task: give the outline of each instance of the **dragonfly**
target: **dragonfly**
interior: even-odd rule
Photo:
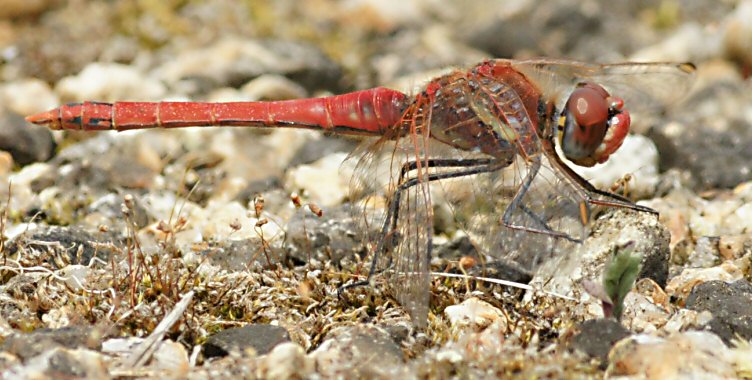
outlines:
[[[87,102],[69,104],[26,118],[30,122],[56,130],[123,131],[136,129],[216,126],[314,129],[337,135],[374,136],[366,148],[352,154],[359,158],[353,188],[368,188],[379,175],[388,175],[388,201],[381,208],[363,201],[364,214],[380,214],[378,236],[373,237],[371,266],[367,282],[377,273],[384,274],[395,298],[408,312],[415,326],[426,326],[430,296],[430,267],[433,245],[435,207],[440,203],[451,209],[455,221],[472,239],[477,248],[489,257],[513,257],[531,262],[542,260],[562,244],[582,242],[587,236],[587,228],[597,208],[612,207],[657,214],[654,210],[615,194],[596,188],[570,168],[570,164],[589,167],[606,161],[621,146],[631,127],[631,108],[649,113],[687,93],[696,69],[691,63],[630,63],[600,64],[543,58],[526,60],[490,59],[465,69],[458,69],[433,79],[413,95],[382,87],[317,98],[271,101],[211,103],[207,102]]]

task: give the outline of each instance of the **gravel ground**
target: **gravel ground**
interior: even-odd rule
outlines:
[[[0,310],[0,372],[4,378],[499,378],[752,378],[752,81],[752,1],[636,1],[628,2],[383,0],[329,1],[108,1],[6,0],[0,12]],[[660,212],[660,216],[625,210],[605,210],[594,217],[581,244],[561,244],[548,251],[523,245],[502,253],[462,228],[507,198],[461,190],[479,188],[479,183],[448,183],[434,198],[433,271],[528,283],[531,291],[493,283],[436,276],[430,281],[430,307],[427,320],[412,320],[386,276],[377,273],[371,285],[338,292],[338,288],[366,277],[380,225],[365,222],[352,189],[369,190],[370,216],[384,215],[389,173],[362,175],[364,166],[382,170],[378,155],[367,162],[358,160],[369,141],[300,130],[254,130],[246,128],[198,128],[122,132],[55,132],[28,123],[22,118],[72,101],[233,101],[276,100],[328,95],[383,85],[414,95],[429,78],[491,58],[529,58],[539,56],[595,62],[654,61],[694,62],[698,70],[692,88],[653,87],[682,100],[633,114],[632,134],[610,162],[579,172],[597,187],[616,191]],[[621,303],[609,304],[600,284],[603,277],[636,278],[620,291]],[[473,200],[476,210],[455,208],[459,198]],[[631,269],[614,269],[615,256],[636,265]]]

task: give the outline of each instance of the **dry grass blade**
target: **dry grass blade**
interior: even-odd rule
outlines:
[[[140,367],[145,365],[159,346],[158,344],[170,328],[180,319],[190,303],[194,295],[194,291],[188,291],[175,306],[171,312],[167,314],[148,337],[136,347],[129,357],[123,363],[123,367],[127,368]]]
[[[507,286],[532,291],[541,291],[545,294],[559,298],[572,301],[578,301],[577,299],[564,295],[552,292],[543,291],[532,286],[526,284],[510,281],[493,278],[472,276],[459,274],[435,272],[430,275],[438,277],[456,278],[480,281],[483,281],[500,285]]]

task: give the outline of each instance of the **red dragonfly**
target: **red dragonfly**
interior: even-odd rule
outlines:
[[[173,102],[87,102],[70,104],[26,118],[31,123],[46,125],[53,129],[108,130],[210,126],[286,127],[316,129],[336,134],[370,135],[379,137],[362,156],[358,171],[368,174],[356,183],[363,187],[371,186],[383,157],[387,159],[392,192],[385,211],[382,207],[381,232],[375,240],[373,261],[369,278],[379,269],[384,269],[397,300],[408,310],[415,325],[425,325],[428,311],[434,208],[432,197],[436,193],[482,252],[492,257],[518,257],[530,262],[541,260],[540,253],[550,251],[560,242],[580,242],[588,235],[586,229],[595,206],[609,206],[656,213],[623,197],[597,189],[569,168],[556,152],[557,142],[563,156],[576,165],[589,166],[606,161],[621,145],[630,128],[630,106],[645,109],[666,103],[687,91],[694,73],[694,66],[686,63],[644,63],[592,64],[562,60],[539,59],[518,61],[498,59],[485,61],[466,70],[457,70],[427,82],[423,90],[411,97],[397,91],[381,87],[329,97],[282,101],[215,103]]]

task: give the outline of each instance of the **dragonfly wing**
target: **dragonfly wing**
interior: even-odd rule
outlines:
[[[372,222],[378,220],[379,227],[377,236],[371,238],[371,250],[377,274],[383,274],[387,281],[387,287],[394,297],[408,312],[415,326],[424,328],[427,320],[430,295],[430,267],[433,226],[433,212],[429,179],[431,169],[428,165],[428,130],[422,126],[427,125],[431,119],[420,118],[424,123],[413,122],[412,131],[406,136],[395,139],[386,137],[378,141],[365,152],[357,153],[363,156],[356,169],[358,179],[350,186],[365,194],[374,191],[373,187],[382,187],[386,197],[367,197],[362,201],[363,219]],[[388,179],[388,183],[379,183],[383,179]]]
[[[400,164],[395,166],[394,171],[397,175],[394,194],[390,202],[392,226],[387,228],[384,235],[387,241],[391,243],[390,252],[393,264],[389,274],[389,285],[395,297],[409,313],[414,324],[418,327],[424,327],[427,320],[430,296],[430,267],[433,227],[433,210],[429,178],[431,170],[428,166],[428,136],[416,131],[400,141],[408,152]]]
[[[477,250],[491,259],[512,259],[531,271],[544,261],[563,253],[574,246],[575,242],[584,240],[587,236],[586,224],[580,216],[581,192],[575,185],[566,180],[547,163],[545,156],[541,156],[541,165],[533,177],[527,189],[521,193],[523,184],[530,173],[530,168],[522,158],[518,158],[513,164],[504,169],[451,180],[443,181],[443,199],[452,209],[455,219],[472,240]]]
[[[541,59],[513,61],[512,65],[533,80],[550,99],[556,99],[559,110],[574,86],[579,82],[591,81],[601,85],[613,95],[622,98],[630,111],[645,112],[661,111],[668,105],[677,101],[687,94],[694,81],[695,69],[692,64],[664,62],[646,63],[633,62],[612,64],[596,64],[565,60]]]

